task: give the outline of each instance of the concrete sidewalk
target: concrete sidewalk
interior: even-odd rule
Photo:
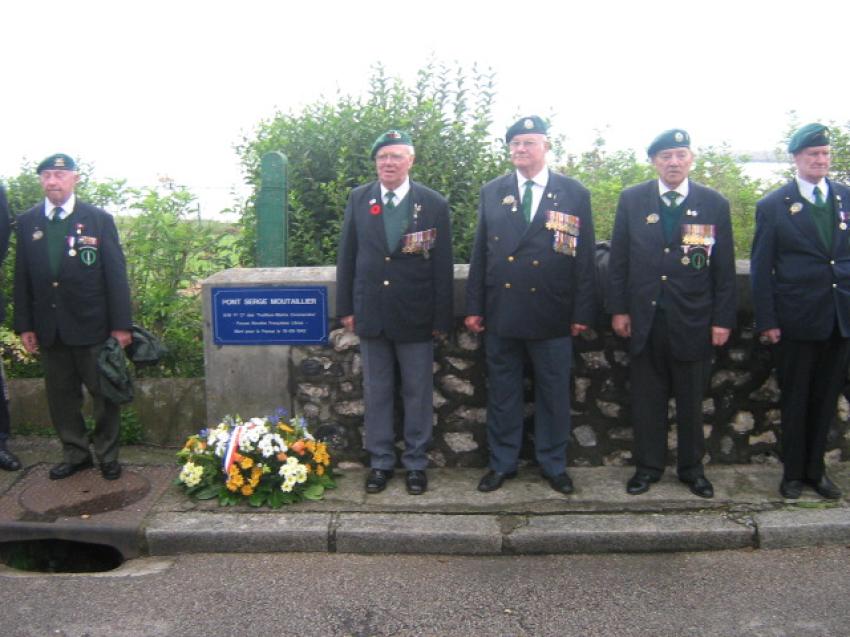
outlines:
[[[428,493],[412,497],[405,492],[403,472],[398,472],[384,493],[368,496],[363,489],[366,469],[341,470],[337,489],[327,492],[324,501],[303,503],[276,510],[218,506],[215,501],[192,502],[172,482],[177,473],[173,449],[128,446],[121,451],[126,475],[111,484],[92,469],[60,482],[47,481],[46,471],[60,456],[56,440],[15,437],[11,446],[27,465],[21,473],[0,475],[0,541],[46,538],[59,538],[112,544],[127,557],[203,552],[267,552],[306,551],[363,553],[514,554],[687,551],[747,548],[778,548],[850,543],[850,509],[847,496],[837,502],[825,502],[808,489],[799,501],[784,501],[778,493],[781,468],[777,465],[709,465],[706,472],[717,493],[710,501],[693,496],[671,471],[645,495],[628,496],[624,485],[633,470],[627,467],[571,468],[577,491],[567,498],[553,491],[534,468],[526,468],[495,493],[481,494],[475,489],[484,469],[430,469]],[[850,496],[850,462],[830,467],[832,479]],[[141,481],[150,486],[143,495],[139,488]]]

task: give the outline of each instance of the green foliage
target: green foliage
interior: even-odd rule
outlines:
[[[335,263],[342,218],[349,191],[354,187],[375,179],[375,167],[368,154],[376,137],[389,128],[399,128],[411,132],[417,157],[410,176],[448,197],[452,208],[455,261],[467,262],[477,218],[478,190],[483,183],[503,173],[508,166],[503,146],[489,136],[494,98],[493,74],[473,67],[471,74],[431,62],[421,69],[413,86],[406,86],[400,79],[388,77],[382,65],[375,66],[366,98],[337,95],[333,101],[322,99],[304,108],[300,114],[280,114],[260,124],[253,140],[246,138],[237,149],[250,182],[259,185],[258,162],[266,152],[280,150],[289,160],[289,206],[290,212],[289,265],[322,265]],[[240,213],[244,233],[240,245],[240,261],[247,265],[255,263],[255,211],[253,198]]]
[[[564,173],[577,179],[591,191],[591,201],[595,234],[598,241],[610,239],[619,196],[622,190],[653,177],[654,173],[650,165],[637,160],[634,151],[618,151],[610,153],[604,149],[605,141],[599,136],[590,151],[575,155],[568,156],[566,164],[558,169]]]
[[[749,259],[755,225],[755,204],[765,193],[768,187],[760,180],[752,179],[745,174],[742,163],[747,158],[735,158],[728,147],[724,146],[719,148],[711,147],[701,149],[697,152],[691,176],[696,181],[715,189],[729,199],[731,213],[736,259]]]
[[[218,224],[190,218],[195,213],[193,196],[185,188],[172,186],[164,192],[148,189],[138,192],[130,205],[138,214],[125,220],[121,224],[133,305],[134,320],[162,338],[170,351],[159,364],[158,375],[191,377],[203,375],[202,315],[200,301],[200,280],[216,272],[236,265],[235,238]],[[153,370],[142,369],[140,375],[153,375]]]

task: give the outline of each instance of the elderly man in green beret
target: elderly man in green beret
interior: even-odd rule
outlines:
[[[394,415],[395,369],[400,370],[404,417],[402,465],[406,470],[406,490],[413,496],[427,491],[428,448],[431,441],[433,421],[433,337],[449,332],[453,319],[453,265],[449,205],[442,195],[408,177],[415,158],[413,142],[405,131],[390,130],[377,137],[370,154],[375,163],[378,179],[353,189],[348,198],[338,253],[336,310],[343,326],[360,336],[365,410],[365,447],[370,456],[370,468],[365,487],[368,494],[384,491],[396,468]]]
[[[92,445],[104,479],[113,480],[120,478],[121,467],[118,461],[120,407],[101,394],[96,361],[104,344],[111,335],[124,347],[132,341],[130,297],[125,261],[114,220],[106,211],[81,201],[76,197],[75,188],[79,177],[76,164],[70,156],[59,152],[39,163],[37,170],[45,199],[18,218],[14,288],[14,327],[28,353],[41,352],[49,410],[53,424],[62,443],[63,461],[49,471],[50,480],[63,479],[93,466]],[[92,436],[87,432],[82,413],[84,385],[93,398],[95,425]]]
[[[757,333],[773,347],[781,393],[781,447],[784,469],[779,491],[784,498],[798,499],[806,485],[825,499],[839,499],[842,493],[826,473],[824,456],[829,429],[835,417],[838,397],[846,382],[850,351],[850,189],[827,178],[831,161],[829,128],[813,122],[802,127],[792,135],[787,148],[796,166],[796,177],[758,202],[756,209],[756,228],[751,255],[751,279]]]
[[[594,318],[595,244],[589,191],[576,180],[548,169],[546,156],[550,146],[547,122],[534,115],[519,119],[507,130],[506,141],[515,171],[486,183],[481,189],[478,222],[468,275],[465,325],[472,333],[484,333],[487,368],[487,425],[489,469],[478,483],[478,491],[493,492],[517,474],[523,435],[524,415],[523,367],[526,358],[530,359],[534,374],[534,455],[543,477],[555,491],[566,496],[574,492],[574,485],[565,465],[570,431],[570,380],[573,338],[586,330]]]
[[[669,398],[676,400],[677,477],[699,497],[712,498],[715,492],[703,469],[704,448],[702,402],[711,367],[713,348],[725,345],[736,320],[735,265],[729,203],[722,195],[689,179],[693,159],[688,132],[672,128],[655,137],[647,151],[658,177],[622,191],[616,213],[610,253],[607,305],[612,317],[612,328],[618,336],[629,339],[631,415],[634,431],[633,456],[637,470],[625,487],[630,495],[642,494],[661,478],[666,466]]]

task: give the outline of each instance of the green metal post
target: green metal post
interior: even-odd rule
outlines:
[[[260,188],[257,199],[257,235],[256,254],[258,267],[282,267],[287,265],[288,213],[287,207],[288,195],[288,160],[282,153],[274,151],[265,154],[261,159],[260,172]]]

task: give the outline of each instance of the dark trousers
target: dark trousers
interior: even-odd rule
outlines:
[[[570,432],[570,375],[572,355],[572,342],[570,337],[534,340],[504,338],[489,332],[485,332],[488,390],[487,428],[490,459],[489,468],[502,474],[516,470],[522,442],[524,408],[523,393],[523,369],[524,353],[530,357],[534,371],[535,405],[534,424],[535,455],[542,472],[548,476],[557,476],[565,471],[567,445]]]
[[[681,361],[672,357],[666,321],[663,312],[657,312],[647,343],[643,351],[632,357],[630,369],[632,419],[634,431],[634,458],[637,469],[657,478],[663,474],[666,465],[668,424],[668,404],[670,396],[675,399],[677,432],[677,473],[682,480],[692,480],[703,475],[702,459],[704,454],[702,403],[711,365],[711,360]]]
[[[776,349],[777,372],[781,391],[780,401],[782,424],[781,444],[785,480],[819,480],[824,473],[824,455],[828,433],[836,412],[838,397],[846,381],[850,356],[850,339],[844,338],[836,331],[829,339],[818,341],[798,341],[782,339]]]
[[[49,410],[54,427],[63,445],[63,458],[65,462],[77,464],[91,458],[89,435],[86,429],[82,413],[83,397],[82,386],[86,387],[93,400],[95,426],[91,442],[98,460],[102,463],[117,461],[119,444],[120,407],[102,396],[99,389],[97,359],[102,345],[86,346],[69,346],[57,343],[50,347],[41,348]]]
[[[365,448],[371,455],[370,464],[373,469],[394,470],[396,459],[394,419],[395,365],[399,367],[401,378],[401,392],[404,410],[404,449],[401,460],[405,470],[425,470],[429,463],[427,452],[432,437],[433,413],[433,341],[409,342],[396,342],[380,336],[375,338],[361,338],[361,354],[363,365],[363,379],[365,414]]]

